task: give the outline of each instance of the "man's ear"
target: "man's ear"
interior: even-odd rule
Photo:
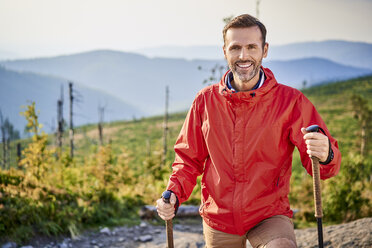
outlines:
[[[269,44],[266,42],[264,46],[263,53],[263,57],[266,58],[268,54]]]
[[[226,59],[226,52],[225,45],[223,45],[222,49],[223,47],[224,56]]]

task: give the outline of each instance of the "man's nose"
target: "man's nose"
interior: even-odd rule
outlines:
[[[248,49],[244,48],[242,48],[240,52],[239,59],[243,60],[248,59],[249,55]]]

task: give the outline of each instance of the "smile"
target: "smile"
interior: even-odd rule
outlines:
[[[251,63],[236,63],[236,64],[239,68],[246,69],[252,66],[254,64],[250,62]]]

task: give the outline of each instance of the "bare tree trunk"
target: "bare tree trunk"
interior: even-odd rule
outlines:
[[[74,137],[73,120],[73,88],[72,90],[73,85],[72,82],[69,82],[69,90],[70,108],[70,127],[69,131],[70,147],[70,157],[73,158],[74,154]]]
[[[63,109],[63,85],[61,85],[61,94],[60,98],[57,102],[57,146],[58,148],[57,157],[60,157],[62,153],[62,141],[64,129],[63,130],[64,126]]]
[[[366,142],[367,144],[366,139],[367,141],[366,128],[367,124],[365,120],[364,120],[362,124],[361,133],[361,157],[362,155],[363,159],[366,154]]]
[[[0,111],[0,124],[1,128],[2,140],[3,156],[2,167],[4,170],[6,167],[6,162],[7,164],[6,157],[6,132],[4,124],[4,122],[1,110]]]
[[[21,157],[21,143],[18,142],[16,148],[17,146],[17,164],[19,169],[21,169],[20,165]]]
[[[63,101],[59,100],[58,99],[57,106],[58,120],[57,137],[57,145],[61,152],[62,149],[62,145],[63,129]]]
[[[256,0],[256,18],[259,19],[259,7],[261,0]]]
[[[6,138],[5,145],[5,151],[7,152],[5,152],[7,164],[7,169],[10,169],[10,158],[11,160],[10,153],[10,143],[9,130],[7,130],[7,135],[8,137]]]
[[[101,146],[103,146],[103,132],[102,128],[103,130],[102,125],[102,123],[98,123],[99,140],[100,147]]]
[[[98,108],[99,120],[98,124],[99,140],[100,146],[103,146],[104,142],[103,144],[103,125],[104,115],[105,107],[103,107],[99,106]]]
[[[167,164],[166,163],[167,147],[167,141],[168,123],[168,111],[169,93],[169,88],[170,87],[166,86],[165,107],[164,122],[163,142],[163,165]]]

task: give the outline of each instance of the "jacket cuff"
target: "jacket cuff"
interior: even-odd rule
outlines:
[[[327,165],[333,160],[334,156],[334,152],[333,152],[331,143],[329,138],[328,137],[329,143],[329,151],[328,156],[326,160],[326,161],[322,162],[318,162],[323,165]]]

